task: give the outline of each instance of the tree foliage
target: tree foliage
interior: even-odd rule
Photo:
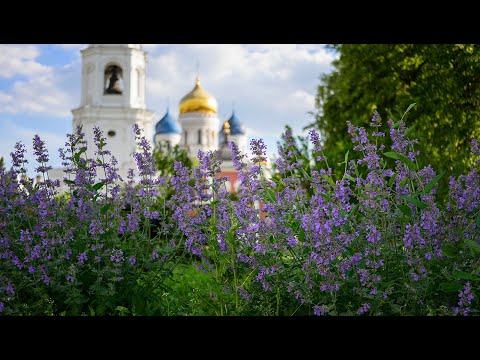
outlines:
[[[411,131],[411,137],[419,139],[418,150],[422,153],[418,159],[421,164],[430,164],[438,171],[446,171],[446,175],[456,175],[471,167],[473,161],[468,145],[471,139],[480,135],[480,45],[464,44],[335,44],[328,47],[339,52],[339,57],[333,62],[334,70],[329,74],[322,75],[316,98],[316,118],[314,123],[310,125],[320,130],[323,136],[326,155],[336,163],[341,163],[347,150],[353,147],[347,132],[347,120],[358,126],[367,126],[370,120],[369,115],[376,109],[385,120],[391,118],[398,121],[411,103],[417,103],[416,108],[408,113],[405,118],[407,126],[414,126]],[[445,176],[442,188],[445,188],[448,176]],[[382,131],[387,130],[385,121]]]
[[[155,161],[156,166],[159,171],[161,176],[174,174],[174,165],[175,161],[181,162],[185,167],[189,168],[193,168],[194,164],[192,160],[188,155],[187,150],[179,146],[178,144],[173,146],[168,141],[156,146],[153,151],[153,157]]]

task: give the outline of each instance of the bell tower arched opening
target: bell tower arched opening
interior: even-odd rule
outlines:
[[[110,64],[106,66],[104,73],[104,94],[116,94],[120,95],[123,94],[124,87],[123,78],[123,71],[121,67],[115,64]]]

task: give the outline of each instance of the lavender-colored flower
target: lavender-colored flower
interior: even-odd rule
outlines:
[[[458,296],[459,300],[458,303],[458,307],[456,307],[452,310],[457,314],[461,314],[459,315],[467,316],[471,311],[470,307],[469,306],[474,298],[474,294],[471,291],[471,286],[470,282],[467,282],[464,287],[464,289],[459,292]]]
[[[111,252],[110,261],[117,264],[122,262],[124,261],[123,252],[122,250],[118,249],[112,249]]]
[[[94,139],[94,143],[97,149],[94,153],[99,156],[111,155],[110,151],[104,149],[106,145],[106,139],[103,135],[103,131],[97,126],[93,126]]]
[[[319,306],[317,305],[313,307],[313,311],[314,315],[318,316],[322,316],[326,315],[329,311],[329,308],[327,306],[323,305]]]
[[[252,297],[242,286],[237,286],[237,290],[240,295],[243,298],[247,301],[250,301]]]
[[[51,282],[51,278],[47,275],[46,274],[42,274],[41,276],[41,280],[45,283],[44,284],[48,286]]]
[[[34,155],[36,155],[37,156],[36,161],[42,165],[38,167],[34,170],[41,173],[45,173],[53,167],[49,166],[46,166],[49,160],[48,152],[45,146],[45,143],[40,138],[37,134],[35,134],[33,140]]]
[[[132,266],[136,264],[136,258],[135,256],[130,256],[128,259],[131,266],[132,264]]]
[[[81,266],[87,259],[87,255],[86,252],[84,252],[79,255],[78,254],[77,260],[78,258],[78,262]]]
[[[229,147],[232,152],[232,159],[235,170],[239,171],[248,166],[247,165],[243,160],[246,158],[246,154],[241,154],[239,149],[236,143],[232,141],[230,141],[228,145],[229,145]]]
[[[376,244],[380,243],[381,237],[380,239],[380,235],[375,225],[368,225],[366,226],[367,234],[366,238],[368,242],[372,244]]]
[[[358,314],[362,315],[368,312],[370,308],[371,307],[369,303],[364,303],[363,305],[358,308],[357,313],[358,311]]]
[[[15,291],[13,285],[10,283],[8,283],[5,289],[5,292],[6,294],[15,295]]]
[[[24,165],[29,161],[25,159],[26,150],[25,145],[20,142],[17,142],[14,147],[15,151],[10,153],[12,160],[13,167],[19,169],[24,169]]]
[[[252,139],[250,142],[250,147],[251,151],[254,156],[252,159],[253,163],[256,164],[262,163],[267,161],[266,154],[266,146],[263,141],[262,139]]]
[[[4,304],[1,300],[0,302],[0,313],[3,312],[4,308]]]

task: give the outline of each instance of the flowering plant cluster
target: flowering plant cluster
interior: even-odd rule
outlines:
[[[436,189],[443,174],[437,174],[431,166],[420,167],[417,161],[416,141],[408,138],[404,121],[388,120],[389,134],[379,132],[382,120],[376,111],[371,121],[371,131],[348,124],[357,158],[349,161],[349,153],[345,155],[343,176],[336,179],[323,153],[319,135],[315,130],[310,130],[311,156],[299,157],[299,146],[289,129],[284,133],[275,164],[275,174],[268,180],[261,166],[265,160],[266,150],[262,140],[253,140],[250,145],[253,156],[249,165],[234,143],[230,143],[233,163],[240,180],[238,199],[229,198],[224,185],[226,179],[216,176],[222,167],[215,152],[198,152],[199,166],[191,173],[178,162],[172,180],[175,195],[170,202],[174,209],[173,218],[185,236],[186,249],[192,253],[199,269],[211,275],[217,285],[209,300],[216,314],[318,315],[448,315],[478,313],[473,307],[480,278],[480,180],[477,166],[469,174],[450,178],[450,193],[446,199],[436,199]],[[389,135],[394,145],[387,150],[380,140]],[[472,140],[472,151],[480,156],[478,143]],[[388,166],[387,159],[392,159],[393,167]]]
[[[169,259],[176,256],[176,247],[174,231],[166,218],[166,208],[154,200],[165,190],[165,178],[156,177],[149,144],[138,127],[134,128],[139,150],[133,155],[137,165],[137,174],[131,168],[125,180],[118,174],[117,161],[105,148],[106,143],[101,130],[94,127],[94,157],[89,158],[82,128],[78,126],[74,134],[70,134],[64,148],[60,150],[68,191],[59,194],[60,181],[49,180],[48,154],[43,141],[36,135],[33,140],[33,150],[39,165],[35,170],[42,176],[42,181],[35,183],[26,176],[26,147],[18,142],[12,154],[12,168],[8,171],[0,169],[0,310],[3,315],[96,315],[130,313],[135,314],[162,314],[162,303],[154,300],[161,297],[163,283],[173,270],[175,263]]]
[[[389,134],[380,132],[381,119],[376,112],[371,121],[371,130],[347,124],[357,155],[353,161],[346,153],[341,177],[337,178],[323,153],[319,133],[310,130],[308,156],[300,158],[296,140],[289,130],[283,134],[272,177],[265,176],[266,146],[260,138],[250,142],[253,158],[249,159],[231,141],[232,161],[241,182],[235,198],[226,191],[226,178],[219,176],[222,164],[217,152],[198,152],[198,166],[192,169],[177,160],[172,176],[158,177],[150,147],[137,126],[134,130],[138,141],[138,150],[134,155],[137,165],[137,174],[132,169],[125,180],[119,176],[115,158],[106,149],[102,131],[95,129],[95,159],[88,159],[82,128],[69,136],[65,151],[61,150],[69,191],[64,195],[57,194],[59,183],[48,179],[48,156],[43,141],[36,135],[33,144],[43,181],[35,184],[25,175],[25,147],[18,143],[12,155],[13,169],[0,171],[0,314],[134,314],[185,314],[175,291],[180,283],[188,284],[177,267],[192,265],[206,287],[195,299],[195,307],[205,314],[224,315],[476,315],[480,285],[480,160],[468,174],[449,178],[450,190],[446,199],[437,199],[436,189],[443,174],[437,174],[431,166],[418,166],[415,140],[410,139],[404,121],[388,120]],[[472,153],[480,157],[479,142],[472,140]],[[390,136],[393,146],[386,150],[381,139]],[[197,287],[186,291],[197,294]]]

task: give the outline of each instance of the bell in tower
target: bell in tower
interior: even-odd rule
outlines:
[[[122,94],[122,87],[121,83],[122,79],[122,69],[115,65],[111,65],[106,68],[105,73],[105,85],[106,83],[104,94]]]

